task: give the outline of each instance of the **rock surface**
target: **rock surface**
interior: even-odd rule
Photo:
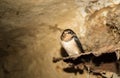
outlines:
[[[83,74],[76,73],[78,74],[71,73],[73,72],[70,73],[63,71],[63,68],[67,66],[64,62],[62,62],[55,64],[51,61],[54,56],[61,56],[62,48],[61,50],[60,39],[61,31],[62,31],[67,28],[73,29],[77,34],[80,39],[83,46],[84,50],[88,51],[95,50],[106,45],[111,45],[111,44],[115,45],[120,43],[120,31],[119,33],[120,28],[119,21],[120,17],[119,15],[120,11],[119,6],[120,0],[11,0],[13,1],[7,0],[0,0],[0,78],[54,78],[74,78],[78,77],[85,78],[89,75],[87,73]],[[112,26],[115,20],[117,20],[117,21],[114,26],[118,28],[118,30],[114,29],[109,30],[111,29],[108,27]],[[96,78],[96,76],[91,76],[92,78]],[[112,17],[114,21],[111,20]],[[112,32],[110,31],[115,31],[116,32]],[[116,16],[114,14],[115,12]]]

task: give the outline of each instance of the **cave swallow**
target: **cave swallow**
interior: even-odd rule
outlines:
[[[84,51],[80,42],[76,34],[73,30],[69,29],[65,29],[62,34],[61,37],[61,43],[63,47],[69,56],[79,55],[79,54],[84,52]]]

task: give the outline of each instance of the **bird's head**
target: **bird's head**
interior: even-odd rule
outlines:
[[[61,37],[62,42],[63,41],[67,41],[66,42],[70,40],[75,36],[76,36],[75,32],[73,30],[69,29],[65,29],[62,34]]]

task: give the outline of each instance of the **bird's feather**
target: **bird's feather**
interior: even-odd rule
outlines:
[[[77,36],[74,36],[74,39],[79,49],[83,54],[84,52],[83,48]]]

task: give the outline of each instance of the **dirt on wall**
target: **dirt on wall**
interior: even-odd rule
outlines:
[[[70,72],[67,72],[62,69],[68,66],[65,62],[62,61],[58,63],[53,63],[52,61],[54,56],[58,57],[62,57],[62,53],[63,51],[61,47],[60,40],[60,36],[63,30],[67,28],[69,28],[75,31],[81,42],[85,51],[92,51],[97,50],[102,47],[109,45],[120,45],[120,12],[119,5],[120,1],[118,0],[64,0],[10,0],[0,0],[0,78],[54,78],[80,78],[78,77],[86,78],[88,77],[88,73],[75,73],[74,69],[71,69]],[[101,78],[101,76],[98,76],[90,75],[90,77],[95,78]],[[115,66],[112,64],[113,65],[115,70],[116,70]]]

